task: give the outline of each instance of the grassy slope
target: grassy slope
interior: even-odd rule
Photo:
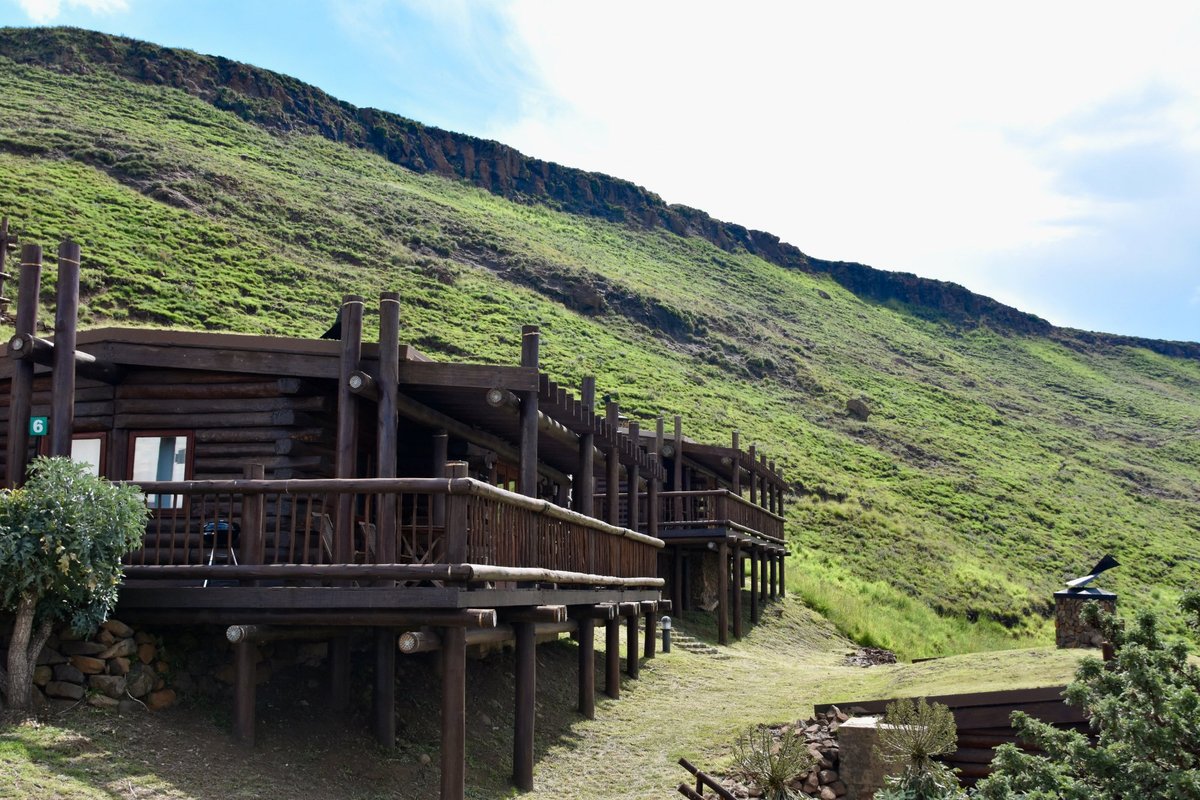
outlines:
[[[809,716],[816,702],[1065,684],[1081,651],[1021,650],[953,657],[919,664],[861,668],[840,664],[849,643],[794,599],[770,607],[764,621],[720,660],[676,649],[643,664],[639,682],[624,681],[621,701],[598,697],[596,720],[583,720],[574,710],[577,648],[567,641],[540,647],[535,790],[529,797],[625,800],[667,796],[686,775],[675,763],[683,755],[712,770],[726,762],[730,742],[753,723],[792,721]],[[401,662],[400,740],[396,751],[380,751],[369,738],[365,697],[358,710],[359,719],[341,720],[321,709],[313,691],[300,689],[306,676],[273,677],[260,696],[258,743],[253,753],[241,753],[226,734],[228,723],[202,708],[123,718],[84,709],[54,717],[47,724],[0,728],[0,797],[52,797],[68,800],[120,797],[194,799],[291,797],[302,800],[343,797],[349,800],[432,797],[437,790],[437,680],[429,664]],[[469,663],[468,798],[517,796],[510,786],[512,656],[509,652]],[[314,701],[309,708],[295,705],[297,693]],[[689,630],[699,632],[700,619],[688,619]],[[422,767],[421,755],[430,756],[432,766]],[[597,638],[598,654],[604,645],[602,633]]]
[[[431,352],[490,361],[515,362],[520,323],[542,323],[544,364],[565,383],[592,372],[636,416],[681,413],[691,435],[722,441],[734,427],[774,456],[803,494],[789,512],[797,555],[788,575],[810,601],[852,635],[915,656],[1045,641],[1048,599],[1062,577],[1112,549],[1126,565],[1104,582],[1131,605],[1165,608],[1200,577],[1200,365],[1127,348],[1075,350],[1050,340],[962,330],[860,300],[830,281],[660,231],[648,232],[507,201],[441,177],[416,175],[374,156],[310,136],[275,136],[173,90],[136,85],[104,75],[64,76],[0,61],[0,203],[28,239],[48,245],[69,234],[85,247],[84,300],[88,320],[307,335],[324,330],[341,294],[400,290],[408,338]],[[602,283],[627,299],[600,315],[580,316],[525,285],[556,292]],[[671,337],[634,322],[658,310],[698,333]],[[862,395],[876,412],[864,423],[846,417],[845,399]]]

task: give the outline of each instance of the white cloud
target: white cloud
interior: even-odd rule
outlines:
[[[1126,192],[1125,176],[1112,171],[1116,155],[1138,148],[1200,156],[1200,7],[1167,3],[1139,4],[1136,13],[1121,4],[1014,2],[991,6],[953,2],[822,4],[738,3],[736,13],[727,2],[613,0],[602,6],[517,0],[503,7],[532,71],[542,79],[524,95],[519,120],[484,132],[531,154],[632,179],[672,201],[699,207],[720,218],[771,231],[818,257],[853,260],[955,281],[986,292],[996,259],[1093,241],[1097,230],[1129,215],[1131,205],[1164,192],[1153,173],[1137,173],[1140,198]],[[1149,92],[1153,109],[1119,106]]]
[[[62,10],[63,0],[18,0],[19,5],[32,22],[39,24],[51,22],[59,16]],[[110,14],[128,11],[129,5],[128,0],[66,0],[66,5],[71,8],[78,8],[87,10],[94,14]]]

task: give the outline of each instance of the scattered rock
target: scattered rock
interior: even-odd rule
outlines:
[[[864,647],[847,655],[845,662],[848,666],[854,666],[867,667],[885,664],[895,664],[897,660],[894,652],[882,648]],[[850,717],[846,716],[838,721],[845,721]]]
[[[850,398],[846,404],[847,412],[853,417],[862,421],[866,421],[872,412],[865,400],[861,398]]]

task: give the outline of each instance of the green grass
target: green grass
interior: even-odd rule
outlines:
[[[702,240],[562,213],[542,205],[512,203],[461,182],[412,173],[381,158],[311,135],[273,134],[173,89],[134,84],[101,72],[66,75],[0,60],[0,207],[29,240],[52,248],[66,234],[84,246],[83,297],[86,324],[146,325],[311,336],[328,326],[342,294],[399,290],[407,340],[438,356],[515,364],[521,324],[542,324],[544,366],[564,385],[591,374],[635,417],[681,414],[689,436],[724,443],[734,427],[776,459],[798,492],[789,506],[789,533],[797,556],[789,575],[795,589],[858,640],[888,645],[913,656],[1045,643],[1052,591],[1109,550],[1125,565],[1104,580],[1127,607],[1169,611],[1181,588],[1200,581],[1200,364],[1133,349],[962,328],[857,298],[829,279],[776,266],[742,252],[727,253]],[[874,412],[865,423],[846,415],[845,401],[864,395]],[[53,298],[53,275],[46,276],[43,297]]]

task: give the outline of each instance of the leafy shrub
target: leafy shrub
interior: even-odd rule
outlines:
[[[1073,730],[1061,730],[1016,711],[1012,719],[1020,737],[1042,749],[1045,755],[1024,753],[1012,744],[998,747],[991,776],[979,783],[977,795],[986,800],[1054,800],[1138,798],[1142,800],[1200,800],[1200,669],[1188,661],[1188,649],[1183,642],[1167,643],[1161,636],[1153,612],[1139,613],[1132,628],[1092,604],[1084,609],[1085,621],[1099,626],[1115,651],[1115,660],[1106,663],[1094,658],[1084,659],[1065,695],[1067,703],[1088,713],[1096,739],[1094,746],[1084,734]],[[1180,602],[1193,630],[1200,626],[1200,593],[1190,592]]]
[[[116,485],[87,473],[85,466],[64,458],[37,458],[30,467],[28,481],[20,490],[0,492],[0,611],[15,612],[7,674],[0,670],[0,680],[11,708],[25,711],[30,707],[32,671],[37,658],[54,624],[66,621],[77,633],[88,633],[104,620],[116,602],[123,555],[140,545],[148,512],[137,488]]]
[[[764,797],[768,800],[785,800],[797,796],[787,784],[794,778],[811,770],[815,763],[815,759],[808,749],[804,737],[794,735],[786,729],[778,740],[768,726],[756,726],[735,744],[733,757],[735,770],[762,789]]]

